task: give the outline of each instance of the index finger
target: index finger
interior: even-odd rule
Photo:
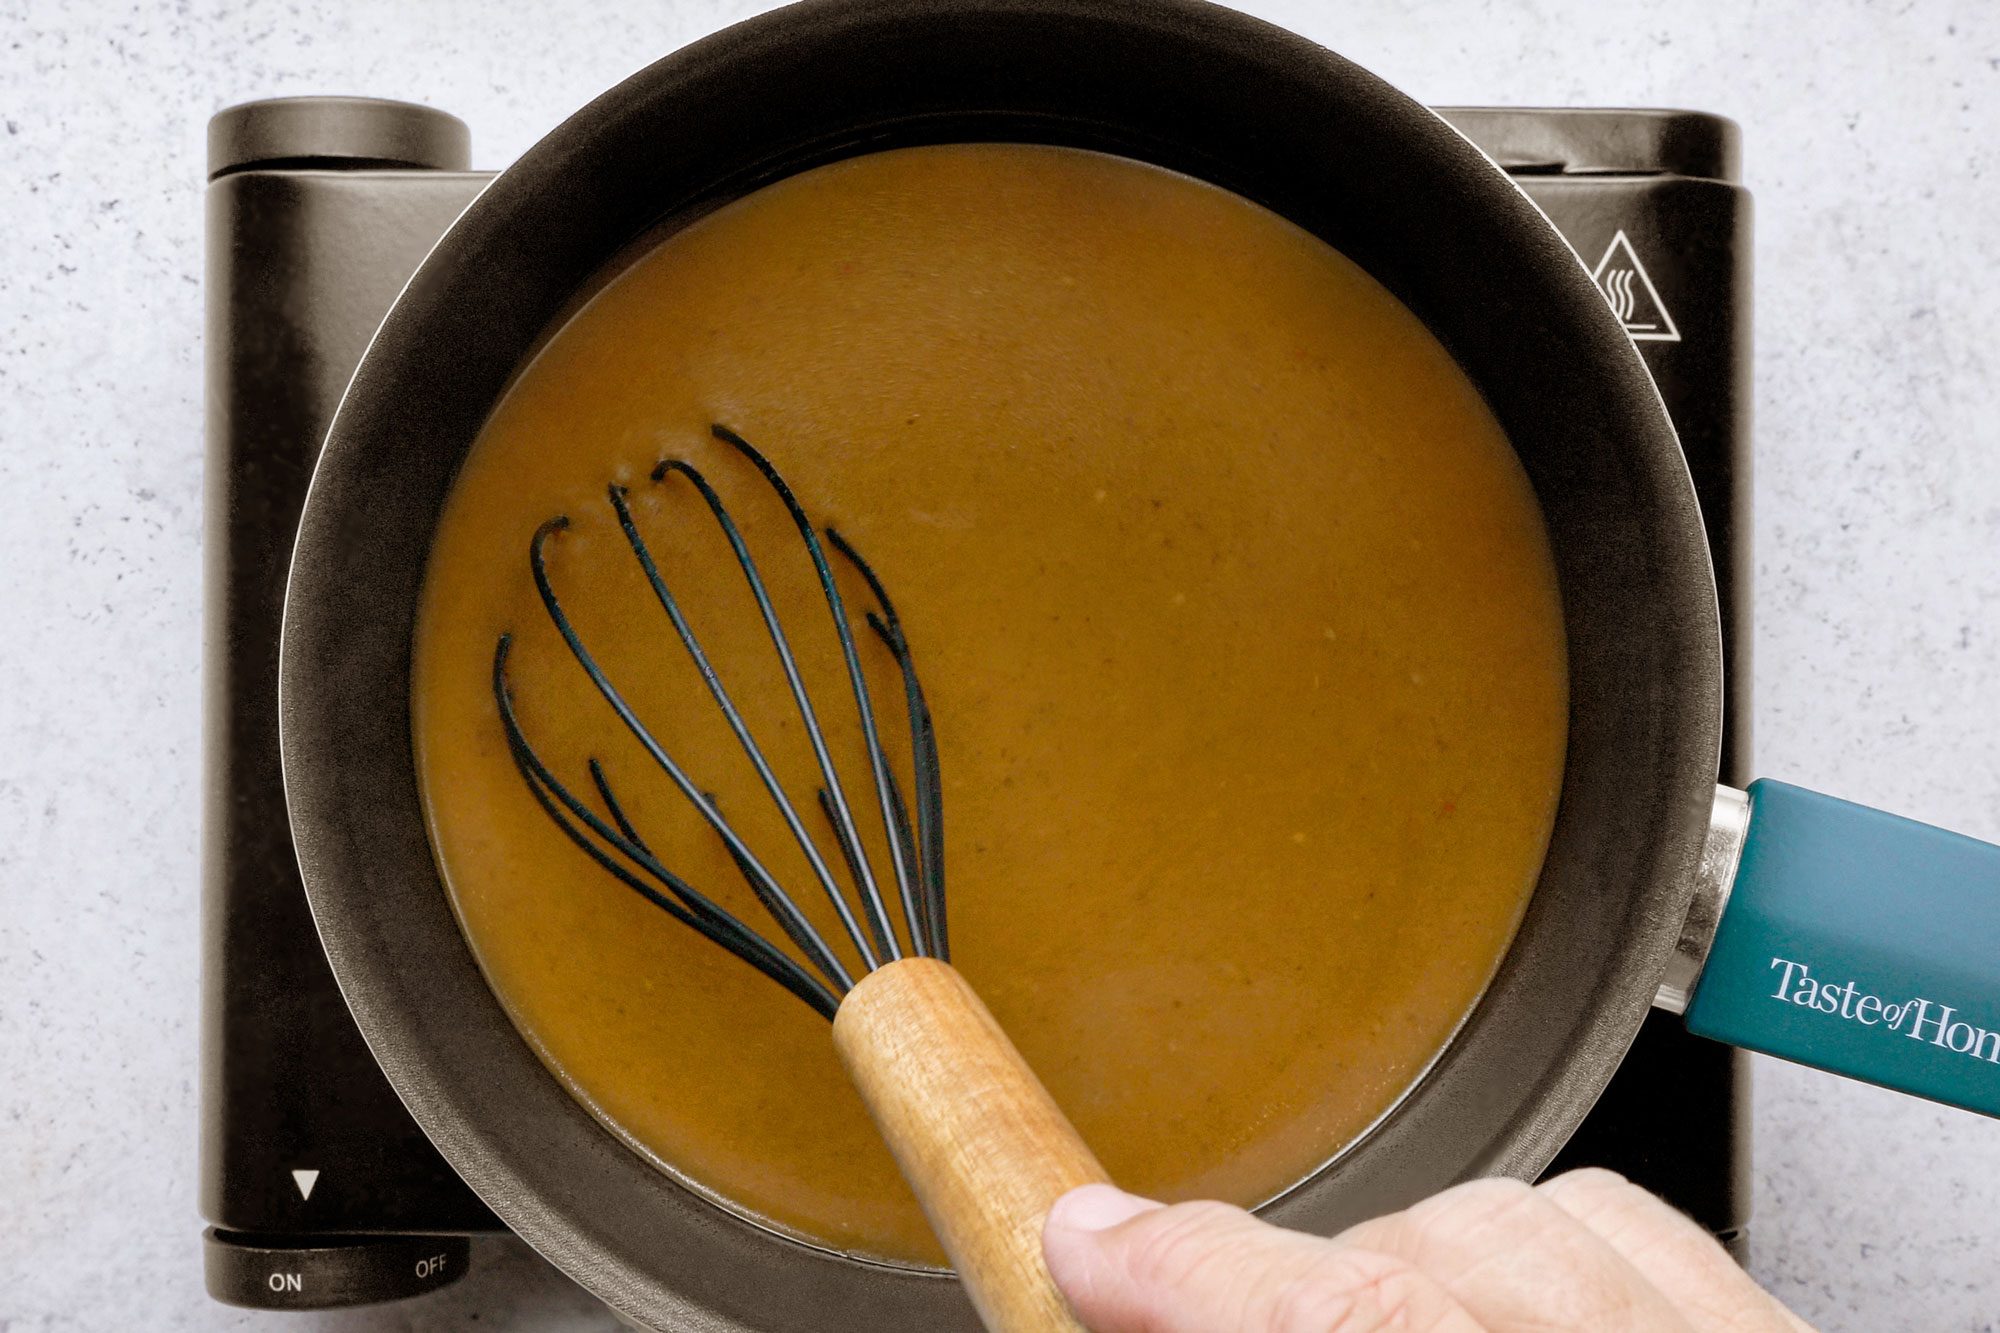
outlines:
[[[1559,1175],[1537,1186],[1537,1190],[1592,1230],[1665,1293],[1703,1329],[1724,1333],[1813,1333],[1813,1329],[1755,1283],[1706,1230],[1658,1198],[1611,1171],[1587,1168]]]
[[[1044,1253],[1052,1276],[1080,1319],[1095,1333],[1436,1333],[1488,1333],[1426,1274],[1402,1259],[1272,1227],[1235,1208],[1211,1202],[1132,1210],[1133,1200],[1108,1186],[1085,1186],[1059,1199],[1044,1228]]]
[[[1694,1328],[1665,1294],[1605,1241],[1549,1199],[1518,1180],[1489,1179],[1457,1186],[1398,1213],[1360,1224],[1336,1237],[1336,1243],[1381,1251],[1411,1263],[1435,1280],[1491,1333],[1546,1333],[1569,1329],[1581,1333],[1694,1333]]]

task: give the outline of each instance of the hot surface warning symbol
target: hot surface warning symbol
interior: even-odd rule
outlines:
[[[1656,288],[1622,230],[1617,231],[1592,274],[1593,279],[1634,341],[1680,341],[1680,335]]]

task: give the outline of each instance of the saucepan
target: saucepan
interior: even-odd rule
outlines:
[[[1111,152],[1207,180],[1274,210],[1351,257],[1424,320],[1486,397],[1530,476],[1552,538],[1567,629],[1571,704],[1566,765],[1548,856],[1515,941],[1477,1007],[1422,1080],[1364,1139],[1266,1210],[1274,1221],[1324,1232],[1475,1175],[1535,1176],[1564,1142],[1606,1083],[1655,999],[1684,1008],[1694,1031],[2000,1115],[2000,849],[1775,783],[1719,790],[1720,645],[1713,573],[1684,457],[1648,374],[1576,255],[1505,175],[1434,114],[1335,54],[1262,22],[1188,0],[1129,5],[1070,0],[814,0],[743,23],[660,61],[589,105],[500,174],[441,240],[386,318],[346,393],[311,485],[289,579],[279,676],[285,785],[303,877],[334,972],[382,1068],[444,1155],[503,1220],[561,1267],[629,1318],[661,1328],[775,1332],[973,1328],[972,1310],[949,1278],[852,1260],[779,1237],[707,1202],[633,1154],[565,1091],[508,1021],[462,939],[433,866],[413,764],[408,696],[412,635],[427,550],[455,470],[510,377],[587,288],[638,241],[785,174],[880,148],[962,141],[1037,142]]]

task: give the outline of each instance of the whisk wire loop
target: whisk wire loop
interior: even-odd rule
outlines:
[[[794,943],[816,964],[821,957],[832,955],[824,940],[804,919],[773,905],[755,873],[732,853],[732,859],[752,891]],[[588,762],[588,769],[599,796],[620,832],[630,841],[650,856],[654,855],[625,813],[609,784],[600,761],[593,757]],[[720,808],[713,792],[705,792],[710,804]],[[833,979],[845,989],[849,983]],[[804,924],[802,928],[793,924],[795,919]]]
[[[829,944],[729,822],[713,794],[701,789],[652,734],[589,652],[561,604],[549,576],[546,547],[570,522],[560,515],[539,526],[530,542],[530,567],[544,610],[600,696],[720,839],[757,900],[807,961],[800,963],[670,870],[639,833],[595,756],[588,760],[589,777],[609,822],[555,777],[527,740],[514,709],[507,672],[511,635],[502,635],[495,650],[492,685],[510,751],[536,802],[561,831],[607,872],[671,916],[737,955],[829,1019],[856,982]],[[813,524],[773,464],[736,432],[717,423],[711,433],[746,458],[779,496],[804,542],[832,617],[859,719],[910,953],[948,958],[945,912],[942,792],[936,733],[904,630],[881,579],[847,539],[830,526],[827,540],[865,581],[879,608],[866,611],[866,621],[894,659],[904,688],[912,754],[914,818],[888,760],[843,599]],[[722,531],[753,594],[824,780],[815,793],[860,906],[860,918],[717,672],[641,534],[624,486],[612,484],[606,492],[628,544],[679,638],[827,895],[866,972],[906,956],[797,660],[744,536],[706,476],[684,460],[667,459],[650,473],[655,483],[677,473],[696,487]]]
[[[709,799],[649,731],[588,651],[559,601],[547,572],[545,546],[550,537],[568,526],[567,518],[557,517],[540,524],[530,546],[531,571],[545,610],[573,655],[600,694],[643,747],[726,844],[762,900],[789,934],[813,939],[813,962],[844,991],[852,987],[852,978],[813,928],[794,902]]]
[[[941,775],[933,720],[914,667],[913,657],[894,605],[876,571],[838,530],[830,526],[825,531],[830,543],[860,574],[876,599],[881,612],[869,611],[866,620],[892,654],[904,686],[912,744],[916,815],[915,845],[912,858],[918,866],[920,891],[914,918],[927,943],[919,950],[942,961],[950,961],[944,907],[943,814]]]
[[[879,959],[865,938],[818,847],[805,826],[666,583],[635,522],[622,486],[614,485],[607,491],[622,529],[647,580],[724,717],[797,842],[861,958],[864,973],[879,965]],[[765,601],[754,566],[712,488],[699,472],[683,463],[678,469],[692,481],[720,516],[759,594],[760,603]],[[789,658],[789,647],[780,646],[780,656]],[[808,732],[818,731],[809,716]],[[801,706],[809,713],[809,701]],[[787,674],[797,675],[795,666]]]
[[[746,925],[662,865],[631,827],[594,760],[592,777],[619,827],[611,830],[549,771],[526,739],[514,712],[506,671],[512,636],[503,634],[496,649],[492,683],[513,758],[534,798],[559,829],[608,873],[672,917],[739,956],[830,1019],[836,1011],[840,998],[786,955],[770,945]],[[576,825],[580,823],[671,891],[673,898],[639,878]]]
[[[804,541],[830,609],[855,700],[885,830],[892,865],[907,924],[914,933],[919,916],[910,866],[906,864],[905,849],[896,835],[896,799],[869,692],[844,603],[813,524],[787,483],[763,454],[735,431],[717,422],[711,426],[711,433],[743,454],[764,477],[782,501]],[[866,889],[870,911],[886,925],[886,911],[871,879]],[[887,950],[892,961],[903,956],[890,929]]]

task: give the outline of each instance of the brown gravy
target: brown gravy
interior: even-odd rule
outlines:
[[[782,509],[706,426],[726,421],[766,450],[819,519],[836,522],[881,571],[908,626],[941,733],[955,958],[1120,1183],[1153,1196],[1268,1200],[1322,1164],[1393,1105],[1452,1034],[1504,954],[1538,872],[1561,776],[1566,710],[1564,643],[1551,557],[1534,497],[1505,437],[1466,378],[1414,316],[1348,260],[1283,220],[1214,187],[1116,158],[1042,147],[979,145],[882,152],[782,180],[695,223],[637,259],[552,338],[499,405],[458,478],[431,559],[414,666],[415,743],[438,861],[465,931],[495,991],[552,1071],[633,1147],[739,1210],[818,1244],[895,1261],[940,1262],[934,1241],[837,1064],[821,1017],[602,874],[543,817],[509,761],[487,678],[496,636],[511,629],[518,710],[537,748],[581,791],[594,754],[663,858],[758,927],[769,926],[715,842],[589,688],[547,623],[526,568],[529,534],[555,511],[575,522],[551,547],[552,576],[580,630],[639,710],[805,901],[813,883],[642,580],[603,496],[608,480],[630,483],[641,525],[712,656],[810,816],[814,768],[741,578],[692,489],[645,479],[662,456],[692,459],[723,492],[759,554],[857,794],[868,790],[824,608]],[[903,730],[887,655],[863,632],[878,705]]]

